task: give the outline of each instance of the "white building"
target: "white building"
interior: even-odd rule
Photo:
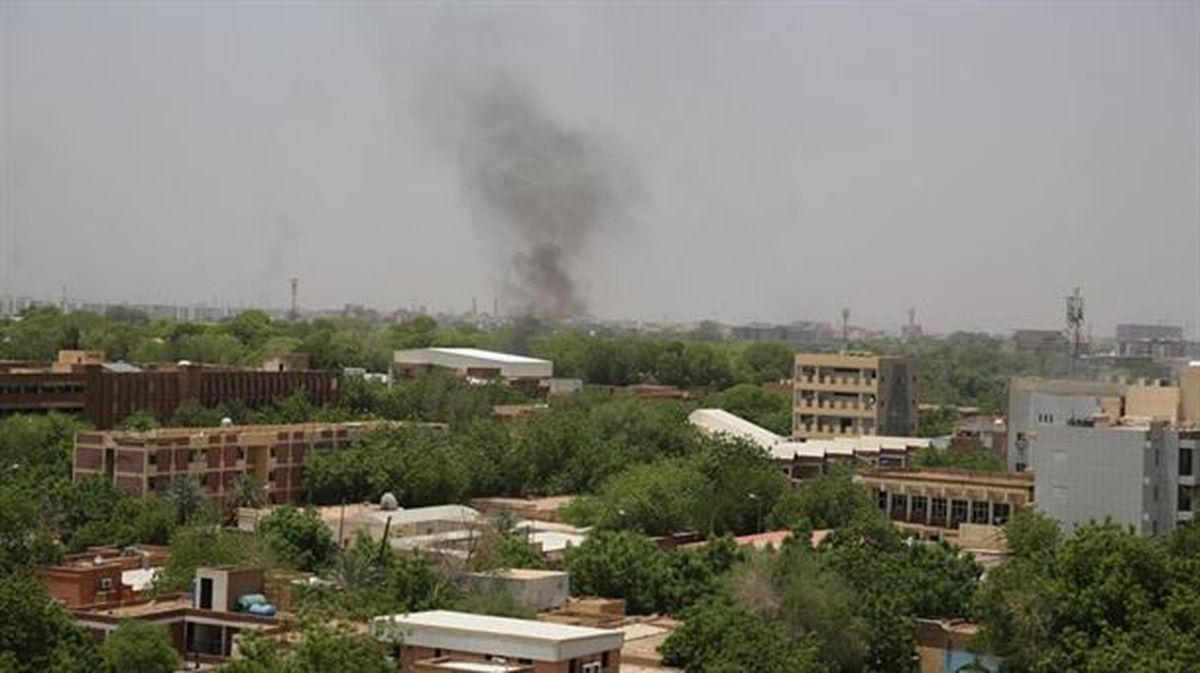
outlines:
[[[553,377],[553,363],[548,360],[471,348],[439,348],[435,347],[394,351],[393,369],[397,376],[413,376],[437,369],[447,370],[463,378],[482,380],[529,381],[538,382]]]
[[[383,642],[404,644],[399,651],[401,673],[417,670],[480,670],[454,666],[463,663],[529,666],[524,670],[567,671],[582,673],[617,673],[620,668],[620,652],[624,638],[622,631],[439,610],[377,617],[371,623],[371,634]]]

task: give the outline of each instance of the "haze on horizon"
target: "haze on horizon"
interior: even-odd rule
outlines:
[[[815,3],[708,6],[679,3],[646,6],[344,5],[325,1],[271,9],[182,3],[24,3],[0,0],[0,293],[56,297],[64,284],[73,297],[115,301],[285,304],[289,276],[300,276],[303,306],[367,305],[459,310],[508,300],[509,260],[527,253],[512,222],[489,229],[487,213],[514,203],[491,198],[470,158],[461,148],[463,93],[511,80],[518,110],[534,110],[534,148],[548,138],[588,157],[550,196],[567,204],[583,183],[603,200],[594,226],[559,252],[576,284],[566,298],[602,318],[836,321],[847,305],[856,324],[894,329],[912,306],[928,330],[1061,327],[1063,296],[1081,285],[1097,337],[1119,322],[1182,323],[1194,339],[1200,329],[1200,3]]]

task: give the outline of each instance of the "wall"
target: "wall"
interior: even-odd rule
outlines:
[[[1061,522],[1066,530],[1094,519],[1101,520],[1108,516],[1142,534],[1164,533],[1173,528],[1173,516],[1167,516],[1175,484],[1168,482],[1167,470],[1177,459],[1160,433],[1156,436],[1145,429],[1087,427],[1047,425],[1040,427],[1037,437],[1031,443],[1037,509]]]

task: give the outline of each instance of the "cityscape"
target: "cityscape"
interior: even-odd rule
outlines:
[[[1190,673],[1200,668],[1200,1],[1120,3],[328,3],[0,3],[0,671],[18,673],[1052,673]]]

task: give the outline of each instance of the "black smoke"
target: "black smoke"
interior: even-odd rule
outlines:
[[[586,315],[587,301],[581,281],[581,266],[596,238],[613,232],[630,221],[630,212],[639,191],[632,172],[597,135],[556,121],[527,88],[508,76],[499,76],[458,96],[457,162],[465,196],[471,208],[474,223],[500,257],[508,313],[555,320]]]

